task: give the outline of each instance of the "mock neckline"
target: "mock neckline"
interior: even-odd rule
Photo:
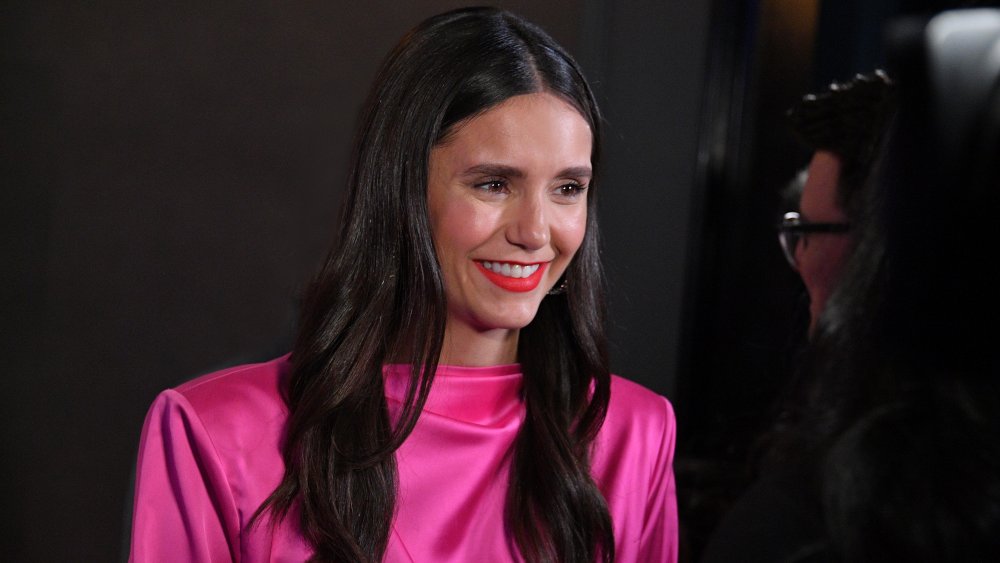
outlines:
[[[478,367],[439,365],[423,412],[478,425],[491,425],[504,421],[521,403],[522,372],[519,363],[494,366]],[[383,369],[387,399],[400,404],[405,398],[411,367],[404,364],[388,364]]]

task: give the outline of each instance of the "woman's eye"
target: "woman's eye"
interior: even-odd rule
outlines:
[[[502,180],[492,180],[476,184],[475,188],[491,194],[500,194],[505,192],[507,188],[506,182]]]
[[[570,199],[575,199],[582,195],[587,188],[587,186],[574,182],[557,187],[557,195],[563,198]]]

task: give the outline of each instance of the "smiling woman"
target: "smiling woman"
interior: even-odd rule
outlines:
[[[673,412],[665,398],[609,373],[604,324],[604,298],[595,209],[601,119],[590,89],[575,61],[541,29],[507,12],[484,8],[453,11],[427,20],[406,35],[386,59],[362,113],[339,240],[304,298],[299,334],[291,354],[263,364],[236,367],[202,377],[159,395],[147,417],[140,446],[131,554],[134,561],[561,561],[676,561],[677,526],[672,463],[675,430]]]

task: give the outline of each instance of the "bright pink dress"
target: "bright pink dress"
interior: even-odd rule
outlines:
[[[159,395],[146,417],[139,450],[130,560],[136,562],[169,561],[304,562],[313,550],[299,532],[294,512],[274,528],[266,520],[251,529],[247,521],[280,481],[284,470],[281,449],[288,413],[278,388],[290,366],[287,356],[266,363],[235,367],[195,379]],[[400,487],[386,562],[424,562],[521,561],[504,529],[503,512],[509,472],[509,453],[525,412],[519,393],[522,378],[518,364],[483,368],[440,366],[425,408],[413,432],[397,452]],[[613,522],[617,557],[620,562],[676,562],[678,531],[672,461],[675,437],[674,412],[666,399],[630,381],[615,377],[606,421],[596,441],[592,469],[596,481],[607,500]],[[406,387],[408,367],[388,366],[385,370],[390,412],[397,412]]]

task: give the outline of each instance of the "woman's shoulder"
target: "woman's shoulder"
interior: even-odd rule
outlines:
[[[242,547],[263,542],[269,546],[279,536],[268,532],[250,533],[244,528],[249,518],[280,482],[285,469],[281,449],[289,417],[280,390],[284,374],[289,370],[287,357],[262,363],[236,366],[198,377],[160,393],[149,410],[143,429],[137,460],[133,549],[150,550],[154,559],[164,549],[176,551],[178,560],[227,560]],[[298,535],[281,532],[281,540],[299,544]]]
[[[290,368],[289,356],[285,355],[265,362],[239,365],[225,368],[205,374],[184,382],[173,389],[192,403],[207,407],[220,403],[231,403],[249,399],[266,400],[281,399],[281,382]]]
[[[161,393],[156,402],[172,404],[174,408],[195,416],[209,432],[240,428],[244,429],[264,426],[281,425],[287,417],[288,410],[282,397],[281,388],[284,378],[291,366],[287,355],[266,362],[233,366],[197,377]]]
[[[672,427],[674,423],[674,412],[672,406],[667,398],[633,381],[616,375],[612,375],[611,384],[611,394],[608,409],[607,420],[633,424],[645,424],[657,423],[665,427]]]
[[[595,480],[607,502],[615,524],[616,554],[622,561],[676,561],[677,530],[676,491],[672,468],[676,433],[673,409],[666,398],[632,381],[614,376],[611,385],[611,395],[605,421],[594,443],[592,453],[592,469]]]
[[[598,442],[617,450],[623,448],[645,450],[653,452],[666,448],[672,453],[676,430],[675,416],[672,406],[667,398],[654,392],[635,382],[618,376],[612,376],[610,400]]]

